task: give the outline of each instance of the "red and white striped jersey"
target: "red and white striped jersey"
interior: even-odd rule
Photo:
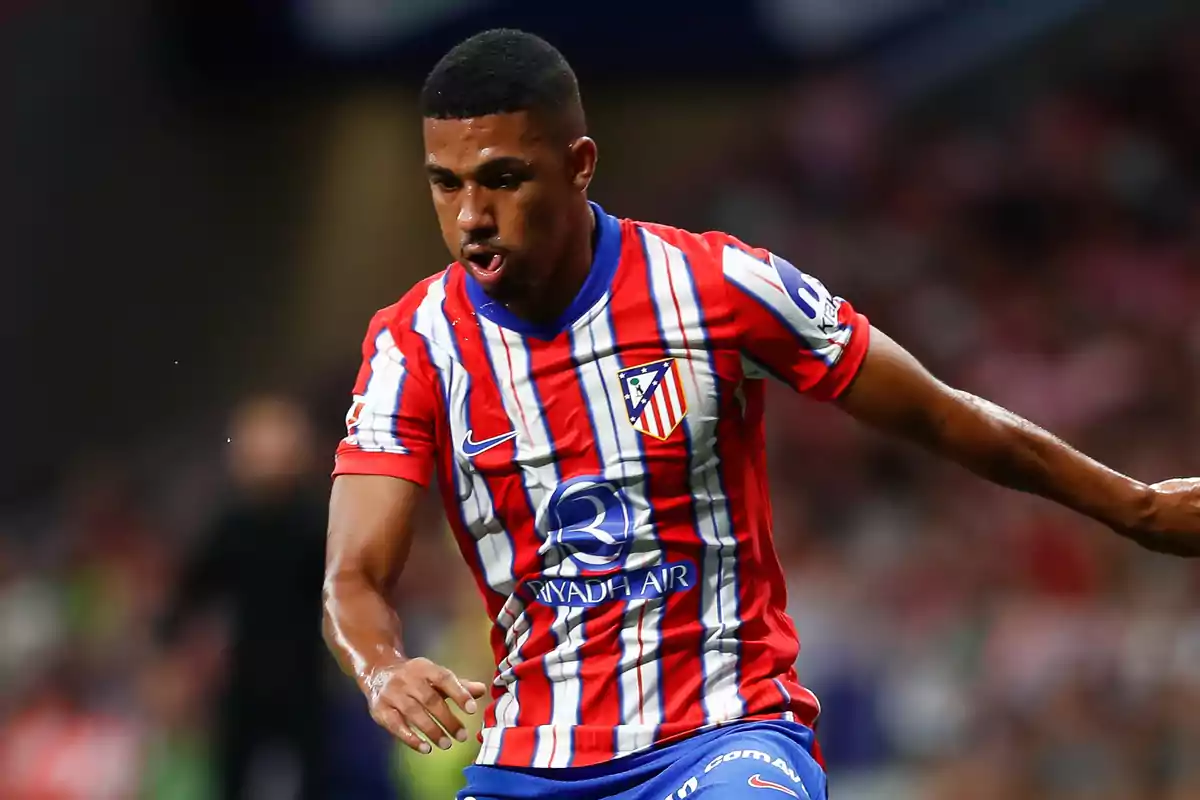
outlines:
[[[448,519],[493,621],[491,640],[497,665],[477,763],[527,767],[585,766],[633,752],[732,720],[784,718],[812,726],[820,710],[816,697],[799,684],[793,667],[800,645],[786,609],[785,581],[773,547],[764,452],[764,378],[771,375],[820,400],[834,398],[847,386],[865,356],[870,326],[850,305],[783,259],[721,233],[701,234],[611,217],[596,206],[598,239],[593,267],[575,302],[553,326],[531,326],[492,301],[459,265],[418,283],[402,300],[376,314],[364,342],[364,357],[334,474],[383,474],[428,485],[435,468]]]

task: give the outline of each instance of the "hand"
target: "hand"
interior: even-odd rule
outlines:
[[[444,751],[452,746],[451,736],[464,743],[468,734],[462,723],[445,702],[452,699],[465,713],[474,714],[477,710],[476,700],[487,693],[486,684],[476,681],[461,681],[449,670],[425,658],[413,658],[375,671],[366,682],[365,688],[372,718],[411,749],[424,754],[431,752],[430,744],[420,738],[418,731]]]
[[[1151,485],[1152,503],[1147,522],[1131,534],[1137,543],[1149,550],[1186,557],[1200,557],[1200,478],[1176,478]]]

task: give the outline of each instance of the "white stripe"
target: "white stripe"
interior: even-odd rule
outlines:
[[[690,467],[692,496],[699,534],[705,546],[700,578],[702,618],[706,631],[703,659],[705,712],[708,722],[720,722],[743,716],[745,706],[738,694],[738,601],[736,582],[737,547],[729,503],[720,484],[715,421],[707,419],[694,406],[681,424],[686,426],[691,442]],[[668,355],[678,358],[684,390],[693,403],[713,402],[717,392],[717,379],[710,359],[690,357],[704,350],[705,337],[692,277],[682,251],[643,229],[650,266],[652,298],[666,342]]]
[[[396,345],[389,329],[385,327],[377,336],[374,343],[375,352],[370,361],[371,374],[364,395],[354,397],[355,403],[363,403],[355,433],[359,449],[364,451],[408,454],[408,450],[402,446],[395,434],[396,417],[399,411],[399,391],[406,372],[404,356]]]
[[[573,335],[573,349],[596,432],[596,441],[605,479],[620,487],[633,510],[635,545],[626,562],[626,570],[636,570],[661,563],[662,557],[651,522],[651,510],[645,491],[647,468],[641,455],[642,435],[629,423],[622,387],[616,377],[620,370],[631,365],[622,364],[616,352],[615,337],[607,313],[592,318],[587,327]],[[617,752],[622,755],[648,746],[663,717],[662,699],[659,693],[660,675],[661,623],[663,600],[630,600],[621,633],[616,683],[621,701],[622,724],[616,728]],[[639,647],[636,618],[643,606],[645,610]],[[639,696],[639,674],[643,692]],[[638,724],[640,706],[642,725]]]
[[[474,538],[486,581],[495,591],[508,596],[516,585],[512,569],[514,553],[512,540],[498,519],[484,478],[473,469],[458,447],[470,426],[468,418],[470,377],[457,357],[455,339],[441,307],[446,294],[442,281],[432,281],[414,317],[414,329],[428,340],[431,359],[449,393],[446,411],[450,427],[449,435],[458,469],[460,503],[466,527]]]
[[[480,750],[474,762],[481,765],[491,765],[496,763],[499,756],[502,740],[503,730],[498,726],[483,729],[482,734],[482,741]]]
[[[816,299],[805,293],[801,301],[817,310],[817,319],[811,319],[791,300],[777,270],[795,268],[774,261],[766,263],[731,245],[725,248],[722,261],[724,274],[728,279],[769,309],[806,343],[808,347],[828,364],[835,364],[853,335],[851,326],[839,326],[825,332],[820,325],[823,315],[831,306],[835,309],[838,302],[820,281],[796,269],[800,280],[818,295]]]

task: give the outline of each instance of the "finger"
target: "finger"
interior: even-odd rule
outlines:
[[[432,749],[429,743],[423,740],[405,724],[400,713],[396,709],[389,707],[382,707],[372,713],[373,718],[384,728],[402,743],[417,752],[424,754],[430,753]]]
[[[447,750],[452,746],[452,742],[436,721],[426,710],[419,700],[410,696],[405,696],[397,705],[407,725],[425,736],[429,742],[434,743],[442,750]]]
[[[470,694],[476,698],[483,698],[488,692],[488,685],[482,682],[468,680],[463,682],[463,684]]]
[[[477,707],[471,693],[457,677],[454,673],[444,668],[439,668],[437,673],[431,679],[432,685],[447,697],[453,700],[461,708],[469,714],[475,714]]]
[[[427,712],[440,726],[448,734],[461,742],[465,742],[468,735],[464,725],[453,712],[438,690],[430,685],[428,693],[420,698]]]

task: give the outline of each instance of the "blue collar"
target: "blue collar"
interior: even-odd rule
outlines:
[[[605,212],[597,203],[589,202],[596,220],[597,236],[594,257],[587,277],[577,296],[559,318],[551,323],[537,324],[525,320],[510,312],[506,306],[491,299],[470,273],[464,269],[467,294],[476,312],[498,325],[524,335],[546,340],[551,340],[568,328],[597,302],[610,286],[619,261],[621,249],[621,231],[619,221]]]

